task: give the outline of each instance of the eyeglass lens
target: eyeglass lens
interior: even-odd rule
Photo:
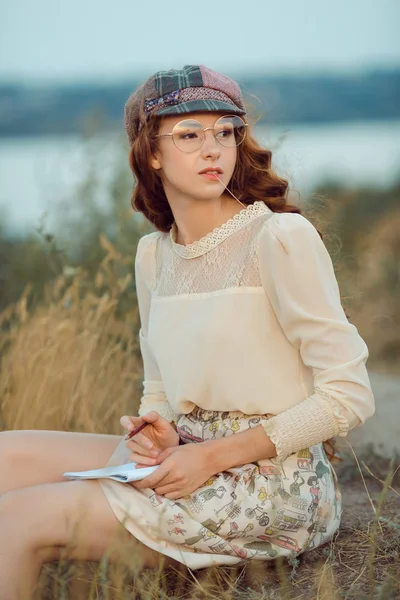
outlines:
[[[186,119],[176,124],[172,131],[173,141],[177,148],[185,152],[190,152],[200,148],[203,142],[205,134],[203,126],[199,121],[191,119]],[[241,118],[237,116],[226,116],[217,120],[214,126],[214,135],[217,141],[222,145],[228,147],[238,146],[244,140],[246,128],[245,124]]]

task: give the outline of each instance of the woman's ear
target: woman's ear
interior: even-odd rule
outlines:
[[[154,155],[150,158],[150,164],[153,169],[157,170],[161,169],[161,164],[159,159]]]

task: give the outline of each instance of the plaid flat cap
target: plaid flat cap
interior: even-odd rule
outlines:
[[[179,70],[159,71],[146,80],[128,99],[124,108],[124,124],[130,145],[134,140],[151,114],[164,115],[172,115],[196,112],[207,112],[222,111],[230,114],[245,115],[246,111],[239,85],[232,79],[202,65],[187,65]]]

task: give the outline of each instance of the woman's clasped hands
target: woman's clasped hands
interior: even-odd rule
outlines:
[[[140,481],[130,483],[137,489],[151,488],[158,494],[164,496],[168,499],[175,500],[189,494],[205,483],[215,473],[203,443],[191,443],[179,446],[179,436],[174,427],[169,422],[153,410],[142,417],[121,417],[121,424],[129,431],[145,422],[150,423],[131,440],[127,441],[127,446],[132,452],[130,459],[137,463],[137,468],[156,465],[160,465],[155,472]]]
[[[211,466],[202,443],[190,443],[188,444],[169,448],[163,451],[159,456],[159,466],[155,472],[138,482],[131,483],[137,489],[152,488],[157,494],[165,496],[167,499],[176,500],[193,492],[205,483],[215,473]]]
[[[131,451],[131,460],[137,463],[137,466],[150,466],[158,464],[157,460],[161,452],[167,448],[174,447],[179,445],[179,436],[173,425],[159,414],[153,410],[141,417],[123,416],[120,420],[121,425],[129,432],[143,424],[147,423],[146,427],[127,442],[127,446]]]

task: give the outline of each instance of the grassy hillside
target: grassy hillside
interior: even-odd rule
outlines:
[[[95,202],[96,172],[94,168],[91,178],[74,196],[74,201],[62,218],[63,235],[43,229],[35,236],[10,240],[3,230],[0,242],[0,360],[0,429],[46,429],[114,433],[121,433],[119,419],[122,414],[136,414],[143,376],[137,336],[139,323],[134,280],[134,261],[138,237],[152,230],[146,223],[132,219],[127,208],[131,184],[117,168],[110,184],[108,207],[100,210]],[[140,560],[129,546],[120,565],[69,562],[67,553],[62,561],[44,568],[40,598],[90,599],[213,598],[217,596],[221,599],[329,600],[369,598],[386,599],[399,597],[400,589],[397,568],[400,557],[399,480],[393,476],[396,464],[376,463],[373,453],[367,457],[363,475],[359,463],[339,465],[346,489],[345,514],[339,537],[325,546],[288,563],[252,565],[249,569],[208,569],[193,575],[184,569],[179,573],[164,570],[142,571]],[[398,368],[400,353],[400,272],[400,242],[398,236],[400,225],[400,183],[389,189],[349,189],[345,186],[328,184],[319,188],[304,204],[304,213],[324,235],[324,240],[332,257],[346,310],[370,349],[369,367],[389,372]],[[368,483],[368,494],[354,484]]]

